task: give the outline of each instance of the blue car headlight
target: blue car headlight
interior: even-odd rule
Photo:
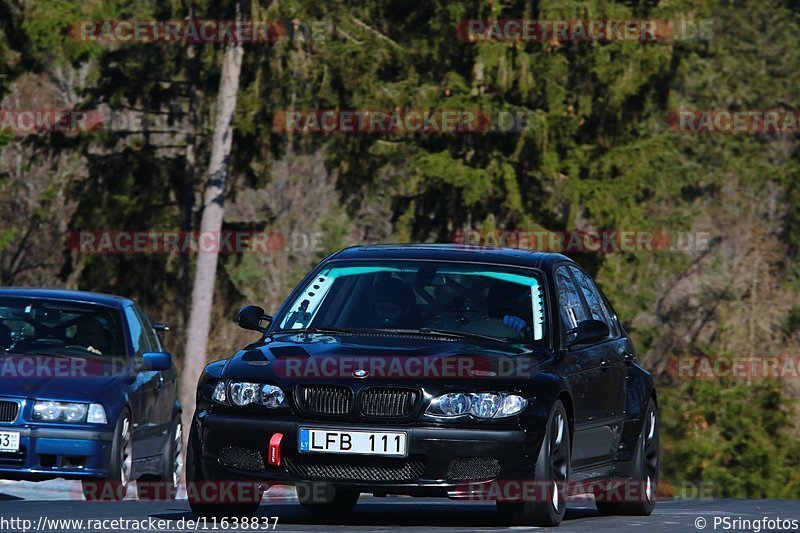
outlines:
[[[86,423],[98,423],[103,424],[107,423],[106,413],[102,405],[73,402],[41,401],[36,401],[33,406],[32,419],[36,421],[49,422]]]
[[[279,408],[287,406],[286,398],[284,392],[278,387],[273,385],[248,382],[222,380],[216,383],[212,395],[212,400],[223,405],[245,406],[253,403],[261,405],[268,408]]]
[[[484,392],[474,393],[458,392],[443,394],[435,398],[428,407],[426,414],[435,417],[457,417],[470,416],[481,419],[503,418],[519,414],[527,407],[528,403],[526,399],[518,395],[505,393]]]

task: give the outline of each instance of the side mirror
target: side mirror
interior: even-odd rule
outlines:
[[[242,328],[248,330],[258,331],[262,333],[266,331],[266,327],[262,326],[260,322],[264,321],[271,322],[273,317],[269,315],[266,315],[263,308],[253,305],[249,305],[240,309],[237,315],[236,320],[237,324]]]
[[[573,331],[576,336],[568,343],[567,348],[571,348],[578,345],[590,344],[601,341],[609,337],[610,333],[609,327],[604,322],[592,319],[580,322]]]
[[[170,353],[164,352],[147,352],[142,355],[142,360],[140,368],[143,370],[158,371],[164,371],[170,369],[172,365],[172,358]]]

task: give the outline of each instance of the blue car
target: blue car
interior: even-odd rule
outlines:
[[[167,329],[165,325],[152,323],[144,312],[129,298],[75,291],[10,288],[0,290],[0,479],[42,480],[56,478],[81,480],[84,497],[90,500],[118,500],[124,497],[131,481],[136,480],[140,498],[154,497],[153,487],[159,487],[158,498],[174,498],[182,471],[181,451],[182,433],[177,387],[177,375],[169,353],[164,351],[158,331]]]

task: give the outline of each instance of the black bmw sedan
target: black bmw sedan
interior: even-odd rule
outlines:
[[[199,380],[196,409],[189,437],[187,476],[190,503],[196,515],[245,516],[256,513],[264,490],[273,484],[296,485],[300,505],[325,512],[350,512],[361,493],[495,500],[500,513],[512,524],[557,525],[563,518],[570,493],[593,492],[601,514],[651,514],[655,501],[659,456],[657,397],[650,374],[638,364],[635,352],[610,303],[585,271],[563,255],[503,249],[471,249],[458,245],[356,246],[333,254],[316,266],[289,296],[273,318],[256,306],[243,307],[237,318],[239,326],[261,332],[263,337],[227,359],[208,364]],[[224,491],[191,490],[204,485],[247,481],[257,486],[254,497],[209,498]]]

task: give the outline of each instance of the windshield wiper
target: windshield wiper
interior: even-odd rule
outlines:
[[[423,335],[430,336],[434,335],[443,336],[447,336],[455,338],[466,338],[482,340],[486,340],[494,342],[508,342],[508,340],[503,338],[462,331],[430,328],[409,329],[399,328],[372,328],[368,329],[348,328],[326,327],[307,327],[309,328],[280,330],[275,333],[331,333],[361,335],[373,335],[377,333],[381,333],[393,335]]]
[[[0,351],[0,355],[5,356],[28,356],[51,357],[72,358],[95,357],[103,357],[102,355],[91,352],[81,353],[58,353],[45,349],[34,351],[13,351],[15,350],[7,351]]]
[[[362,334],[369,333],[369,330],[350,328],[324,327],[318,327],[311,327],[296,329],[277,330],[276,333],[328,333],[351,334]]]
[[[483,340],[487,340],[495,342],[507,342],[507,339],[486,335],[463,331],[442,329],[424,327],[417,329],[378,329],[378,331],[401,334],[413,334],[434,335],[447,336],[459,338],[469,338]]]

